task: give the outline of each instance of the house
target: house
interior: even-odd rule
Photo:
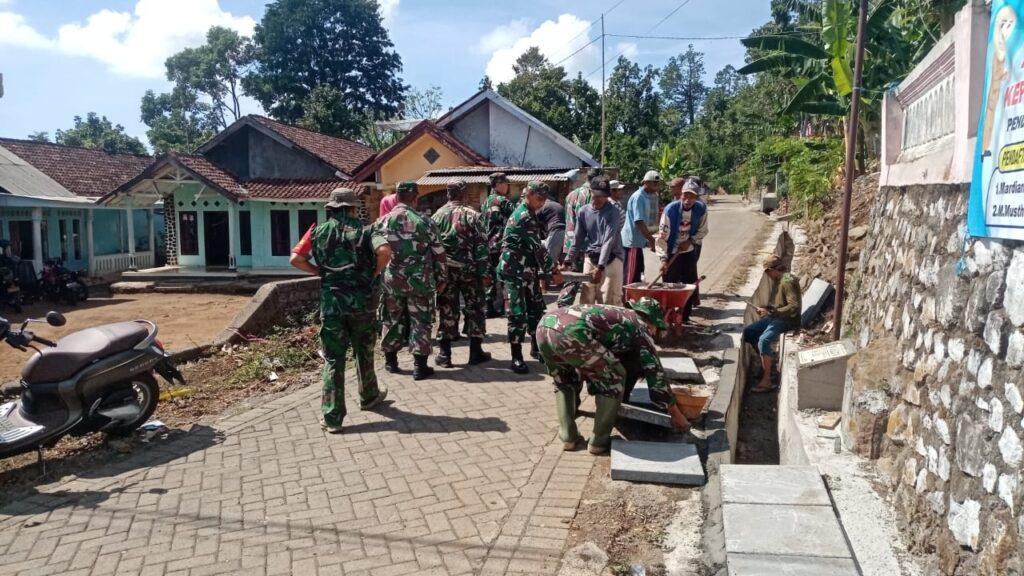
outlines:
[[[419,209],[430,213],[445,203],[445,186],[450,178],[464,178],[470,184],[468,202],[477,206],[487,189],[489,173],[500,171],[509,174],[514,186],[521,188],[532,178],[553,184],[561,195],[567,192],[572,171],[597,166],[598,162],[580,147],[492,90],[485,88],[435,121],[422,121],[409,131],[400,142],[374,156],[356,172],[354,180],[361,183],[374,184],[377,190],[366,202],[370,217],[376,218],[380,198],[394,189],[398,181],[415,180],[420,186]]]
[[[373,151],[362,144],[310,131],[251,114],[238,120],[192,154],[167,153],[155,159],[135,175],[99,200],[102,205],[129,208],[162,201],[166,216],[167,255],[168,272],[180,270],[212,271],[229,275],[295,273],[288,264],[291,249],[310,226],[325,219],[323,206],[333,189],[351,184],[357,168],[373,156]]]
[[[112,275],[137,267],[152,267],[157,261],[159,238],[155,232],[162,227],[161,207],[150,203],[130,210],[97,206],[94,201],[114,187],[128,181],[152,161],[151,157],[142,155],[112,154],[103,151],[34,141],[0,138],[0,238],[9,241],[12,255],[33,262],[38,274],[46,260],[61,259],[71,269],[87,270],[90,276]]]

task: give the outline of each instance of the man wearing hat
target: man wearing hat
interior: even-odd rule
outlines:
[[[644,259],[643,252],[644,248],[655,249],[655,238],[648,228],[652,204],[656,207],[661,184],[661,178],[657,171],[651,170],[646,173],[643,180],[642,187],[631,195],[627,203],[627,213],[626,220],[621,233],[622,244],[625,250],[625,260],[623,284],[628,285],[640,281],[644,272]]]
[[[609,202],[610,188],[608,179],[602,176],[592,180],[590,185],[591,203],[578,211],[574,239],[572,249],[566,256],[565,269],[572,269],[574,265],[582,261],[584,274],[591,274],[591,282],[583,287],[581,298],[581,304],[599,303],[613,305],[620,305],[622,290],[622,251],[620,231],[620,216],[618,210]]]
[[[772,384],[771,375],[776,356],[774,346],[782,333],[798,328],[800,324],[801,302],[801,289],[798,280],[787,272],[784,261],[777,256],[771,256],[764,264],[765,274],[772,281],[768,306],[756,308],[760,319],[745,327],[743,331],[743,341],[755,347],[760,355],[763,373],[759,384],[751,390],[757,393],[771,392],[779,387]]]
[[[438,230],[440,240],[445,249],[448,267],[448,281],[444,290],[436,294],[439,320],[438,335],[440,351],[435,360],[438,366],[451,368],[451,342],[459,337],[460,298],[465,304],[465,329],[470,341],[470,351],[468,363],[472,365],[487,362],[492,356],[482,350],[482,342],[485,335],[485,313],[484,309],[485,287],[492,283],[494,271],[490,264],[487,237],[480,214],[464,204],[468,184],[461,179],[447,183],[448,202],[431,217]]]
[[[612,180],[609,182],[610,192],[610,203],[620,212],[620,222],[619,226],[621,235],[621,228],[625,225],[626,219],[626,207],[622,201],[623,192],[626,186],[618,180]]]
[[[684,184],[681,199],[670,203],[663,212],[659,225],[659,233],[657,241],[657,250],[664,272],[664,281],[671,283],[695,283],[698,279],[697,259],[699,254],[699,246],[708,233],[708,219],[706,205],[698,200],[699,194],[699,185],[691,179]],[[683,312],[683,320],[688,322],[694,306],[699,305],[699,286],[685,306]]]
[[[346,412],[344,393],[344,376],[346,357],[350,347],[356,364],[360,404],[363,411],[378,405],[387,397],[387,390],[379,390],[374,365],[374,352],[378,331],[376,312],[379,289],[377,278],[386,261],[386,253],[380,259],[373,254],[369,229],[365,228],[356,215],[361,200],[353,190],[340,188],[332,192],[330,200],[325,206],[328,216],[328,221],[310,228],[292,251],[290,262],[297,269],[321,277],[321,326],[319,335],[324,358],[321,426],[330,433],[340,433]]]
[[[610,449],[610,437],[619,407],[641,374],[646,378],[652,403],[670,414],[674,429],[687,431],[691,427],[678,406],[668,384],[652,336],[667,327],[663,314],[657,302],[649,297],[628,303],[632,309],[598,305],[578,305],[560,309],[543,317],[537,330],[537,337],[543,362],[553,379],[556,390],[556,406],[559,422],[559,436],[565,450],[576,450],[583,442],[575,423],[578,406],[578,395],[585,380],[597,404],[589,450],[592,454],[604,454]]]
[[[413,380],[421,380],[433,374],[434,370],[427,365],[427,359],[431,352],[431,335],[434,318],[434,299],[436,294],[444,291],[447,280],[447,267],[445,251],[437,236],[437,231],[432,221],[416,212],[411,206],[419,196],[416,182],[402,182],[397,187],[398,205],[373,227],[372,244],[375,250],[390,249],[391,255],[382,276],[383,294],[381,312],[383,328],[382,349],[385,354],[385,368],[392,373],[399,372],[397,354],[404,345],[408,345],[414,357]]]
[[[595,167],[589,169],[586,174],[586,179],[581,185],[574,189],[567,195],[565,204],[566,216],[566,224],[563,254],[567,255],[572,249],[575,236],[575,230],[578,211],[583,207],[591,203],[590,187],[590,183],[593,179],[603,175],[603,168]],[[582,272],[582,263],[581,263],[572,270],[575,272]]]
[[[489,176],[491,192],[481,204],[480,213],[484,220],[484,225],[488,240],[488,252],[492,271],[496,269],[501,252],[502,238],[506,224],[514,209],[514,204],[509,198],[509,181],[505,173],[497,172]],[[486,318],[494,318],[504,315],[504,298],[502,288],[499,282],[495,282],[487,287],[486,298]]]
[[[507,286],[509,299],[508,322],[508,340],[510,344],[512,359],[511,371],[522,375],[529,371],[522,354],[522,345],[528,333],[531,337],[531,356],[539,358],[535,336],[536,327],[546,307],[540,285],[540,277],[547,274],[555,284],[562,282],[561,274],[542,242],[541,225],[535,213],[543,207],[550,194],[548,186],[544,182],[530,181],[527,186],[523,202],[515,209],[505,228],[500,259],[497,269],[497,278]]]

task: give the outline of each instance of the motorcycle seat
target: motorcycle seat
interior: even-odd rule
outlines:
[[[137,322],[123,322],[90,328],[73,333],[57,341],[57,346],[44,348],[27,362],[22,371],[22,379],[27,383],[59,382],[68,379],[80,370],[96,360],[129,350],[143,341],[149,334],[149,327],[145,324]]]

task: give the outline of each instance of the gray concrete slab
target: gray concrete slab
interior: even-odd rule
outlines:
[[[844,558],[813,558],[797,556],[730,554],[727,561],[728,572],[730,576],[777,576],[781,575],[790,576],[860,576],[855,563],[852,559]]]
[[[727,553],[766,554],[840,558],[853,558],[832,508],[824,506],[792,506],[731,503],[723,505],[723,514]]]
[[[668,428],[672,427],[670,416],[666,413],[630,405],[623,403],[619,407],[618,416],[620,417]]]
[[[637,382],[630,395],[629,403],[636,405],[641,405],[644,407],[649,407],[653,406],[650,396],[649,388],[646,382]],[[20,383],[19,385],[18,384],[20,390]]]
[[[724,503],[831,506],[831,501],[817,467],[811,466],[769,466],[747,465],[723,465],[721,469],[722,497]]]
[[[803,326],[810,326],[816,320],[828,298],[833,294],[834,289],[830,283],[825,280],[820,278],[816,278],[812,282],[808,289],[802,295],[801,301],[802,305],[801,318],[801,322]]]
[[[661,357],[660,360],[667,377],[671,380],[677,380],[689,382],[703,382],[703,376],[692,359],[685,357]]]
[[[615,480],[690,485],[704,485],[705,477],[696,446],[691,444],[631,441],[616,438],[612,440],[611,455],[611,478]]]

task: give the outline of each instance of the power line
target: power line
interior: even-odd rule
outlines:
[[[657,28],[684,7],[689,4],[692,0],[686,0],[678,6],[644,33],[643,36],[646,37]],[[588,78],[600,70],[606,65],[622,56],[626,51],[621,51],[615,56],[608,60],[604,60],[600,66],[587,74],[584,78]]]
[[[592,21],[588,26],[566,43],[566,47],[569,47],[577,39],[592,29],[596,21]],[[597,38],[580,49],[559,61],[559,64],[565,61],[577,54],[583,49],[597,41]],[[602,14],[605,15],[613,11],[626,1],[624,0],[619,0]]]
[[[599,41],[603,39],[603,35],[602,35],[595,38],[572,53],[552,65],[554,68],[578,54],[588,47]]]
[[[725,36],[703,37],[688,37],[666,36],[653,36],[635,35],[613,34],[608,33],[607,36],[617,38],[641,39],[654,40],[672,40],[695,41],[737,40],[746,38],[749,36]]]

